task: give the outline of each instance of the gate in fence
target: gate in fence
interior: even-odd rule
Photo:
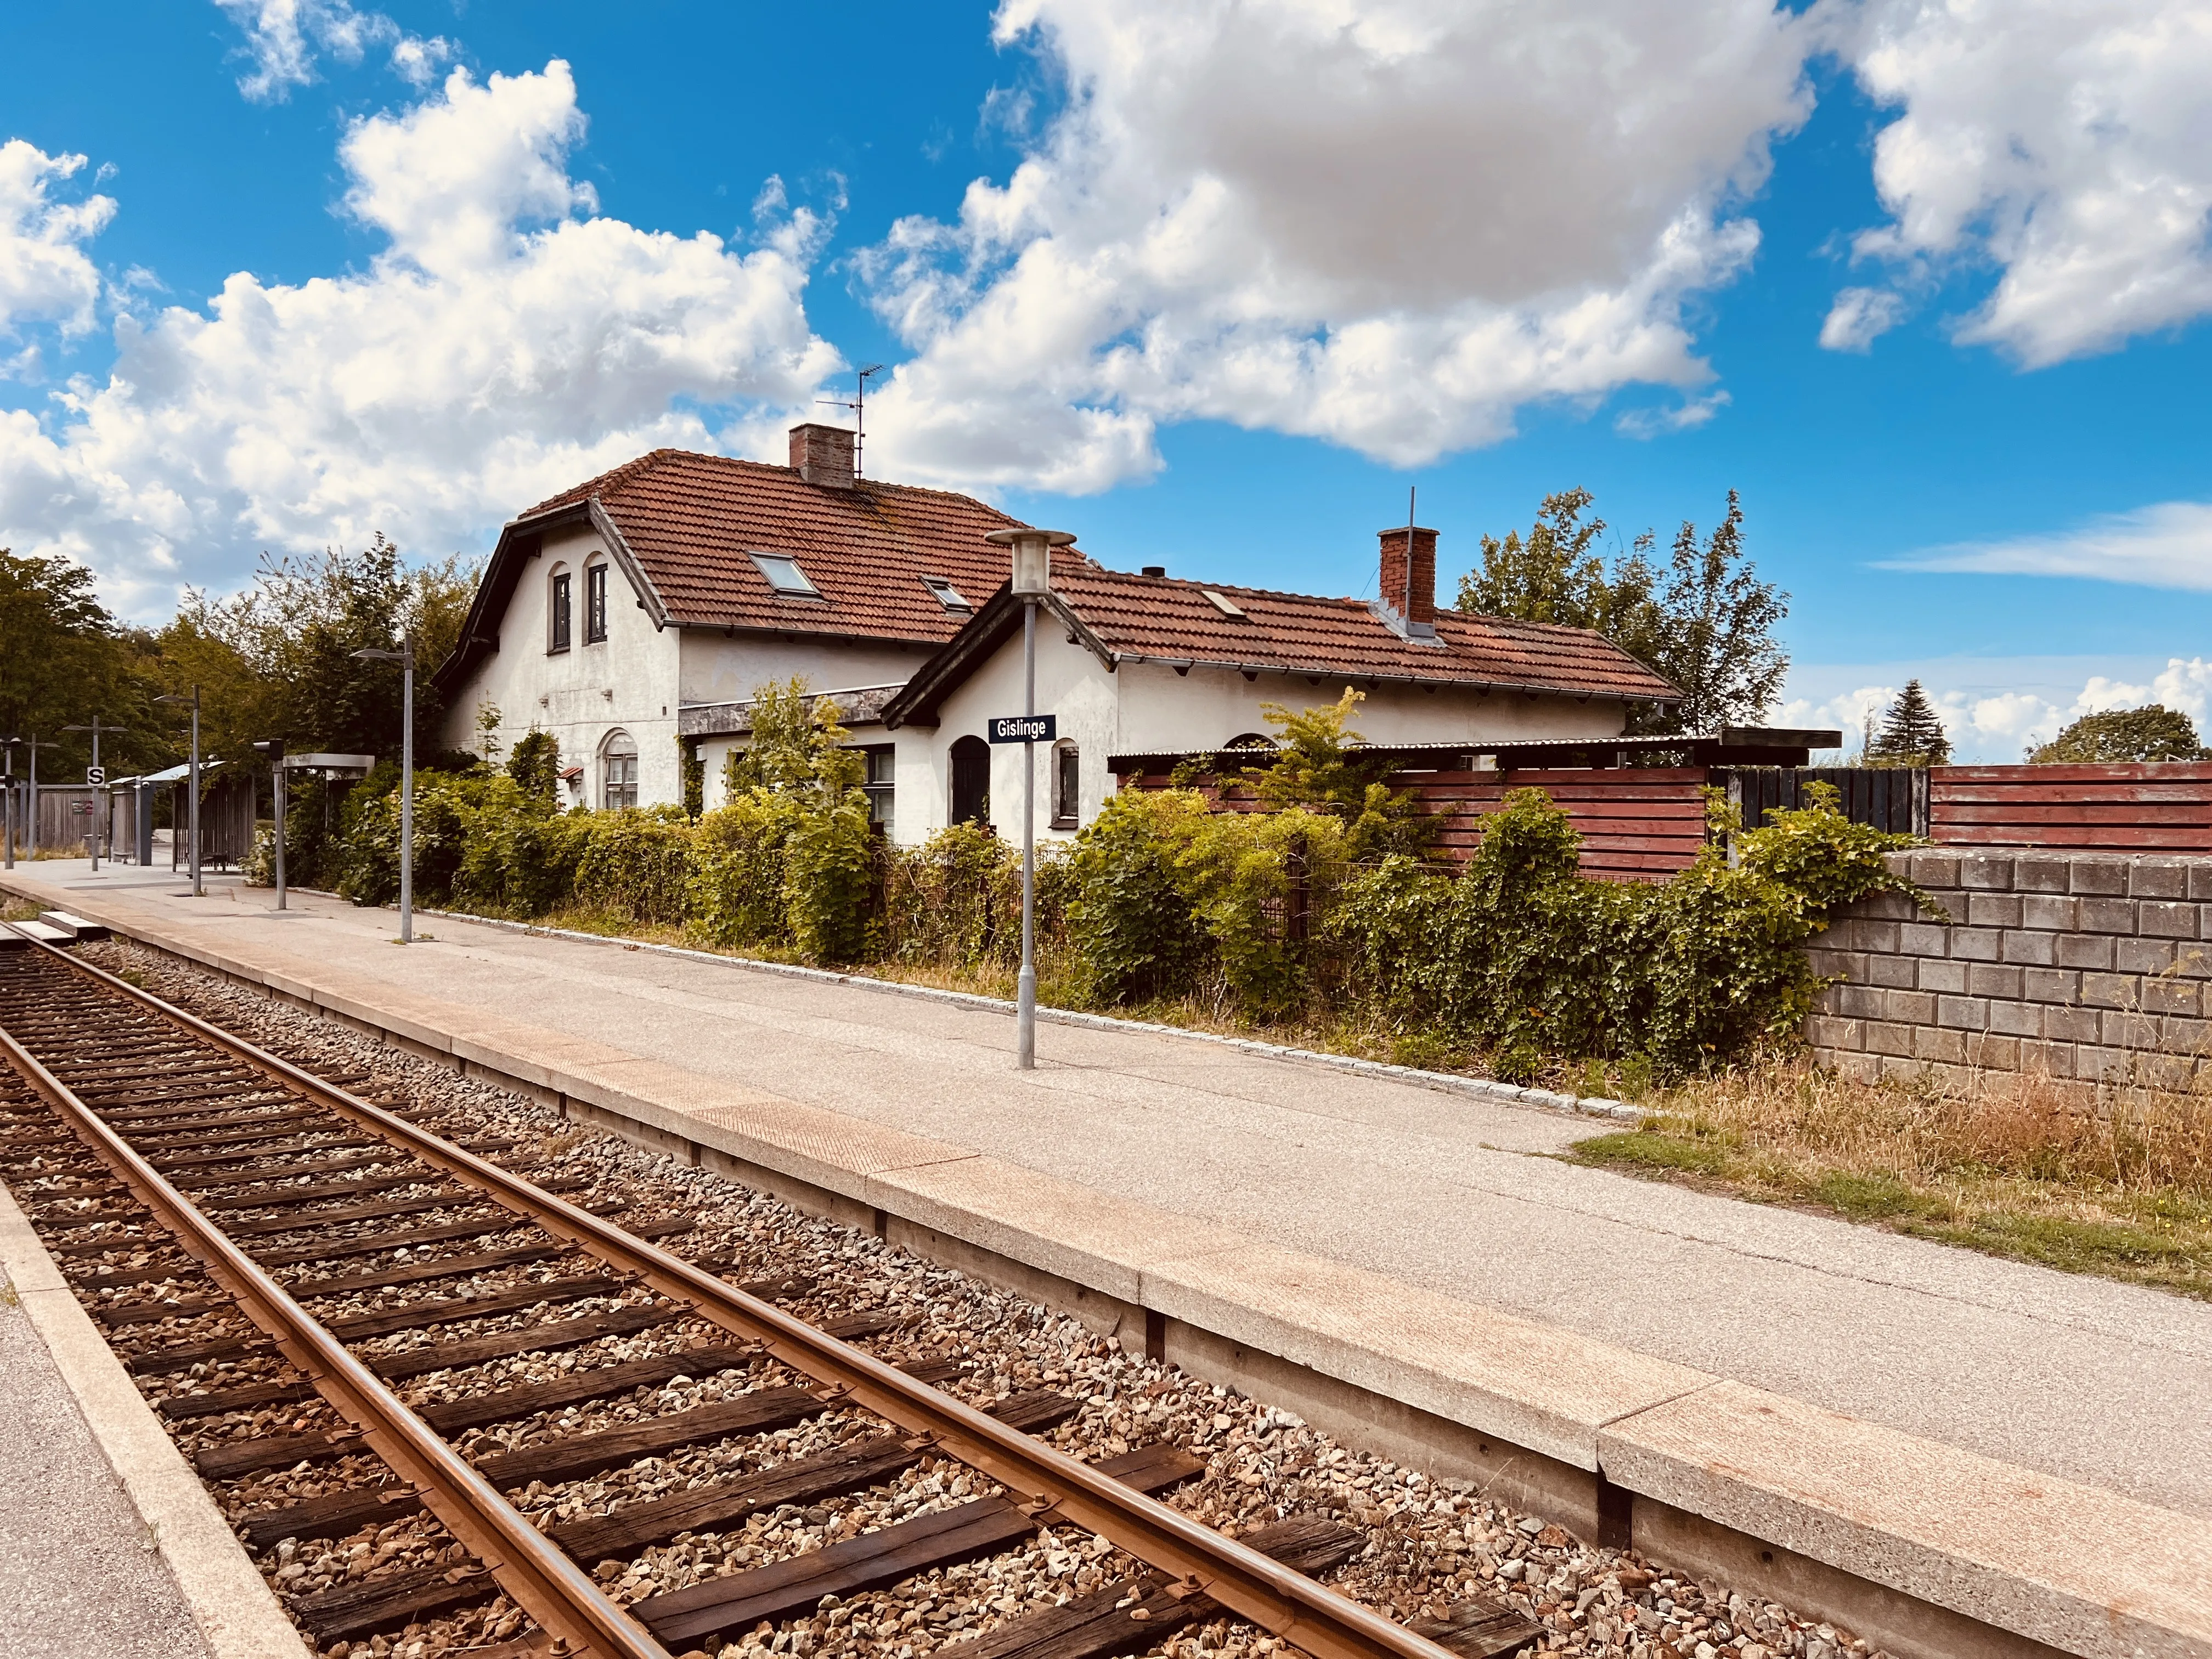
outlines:
[[[1738,808],[1745,829],[1759,828],[1771,809],[1799,810],[1808,804],[1811,787],[1823,782],[1837,787],[1840,810],[1852,821],[1886,831],[1927,837],[1929,825],[1929,773],[1926,768],[1718,768],[1715,782],[1724,781],[1729,803]]]

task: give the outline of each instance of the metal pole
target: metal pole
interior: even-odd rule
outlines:
[[[1025,737],[1022,748],[1024,774],[1023,838],[1022,908],[1022,956],[1018,986],[1018,1068],[1034,1069],[1036,1008],[1035,927],[1034,742]],[[1036,714],[1036,600],[1030,598],[1024,605],[1025,717]]]
[[[412,830],[413,824],[412,724],[414,665],[414,643],[411,633],[403,645],[403,775],[400,875],[400,939],[403,943],[412,943]]]
[[[100,837],[97,821],[92,826],[89,843],[91,872],[97,873],[100,867]],[[91,726],[91,741],[92,767],[95,772],[100,769],[100,723],[96,714]]]
[[[4,868],[12,871],[15,866],[16,791],[12,772],[13,739],[4,745],[5,845]]]
[[[27,855],[35,859],[38,849],[38,820],[37,752],[40,745],[33,732],[30,745],[29,781],[29,819],[26,834]]]
[[[201,866],[201,835],[200,815],[201,774],[199,720],[200,706],[199,687],[193,687],[191,723],[190,834],[191,838],[191,891],[194,896],[204,896]]]
[[[281,756],[276,758],[273,770],[274,785],[276,908],[283,912],[287,907],[285,853],[285,819],[286,792],[284,760]]]

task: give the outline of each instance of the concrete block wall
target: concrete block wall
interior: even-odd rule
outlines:
[[[2212,859],[2052,853],[2029,849],[1961,852],[1935,849],[1892,855],[1891,867],[1919,884],[1948,913],[1948,922],[1931,921],[1902,895],[1881,895],[1851,906],[1808,947],[1815,971],[1835,978],[1808,1024],[1808,1040],[1823,1062],[1865,1078],[1931,1071],[1960,1081],[1976,1073],[2039,1073],[2092,1099],[2100,1085],[2126,1080],[2185,1087],[2212,1061]]]

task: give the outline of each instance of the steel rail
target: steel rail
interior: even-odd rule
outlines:
[[[1318,1659],[1451,1659],[1449,1650],[1308,1577],[1053,1449],[674,1255],[535,1187],[532,1183],[88,963],[38,940],[47,953],[247,1063],[393,1139],[426,1163],[468,1181],[553,1235],[633,1273],[663,1296],[693,1304],[702,1315],[912,1435],[926,1437],[946,1455],[985,1474],[1021,1498],[1039,1524],[1069,1522],[1105,1537],[1146,1565],[1181,1581],[1182,1594],[1200,1594]]]
[[[549,1636],[565,1640],[571,1652],[599,1659],[671,1659],[667,1650],[604,1592],[293,1298],[6,1030],[0,1027],[0,1052],[29,1080],[192,1255],[197,1257],[343,1419],[361,1430],[363,1443],[420,1492],[424,1506],[484,1565],[494,1580]]]

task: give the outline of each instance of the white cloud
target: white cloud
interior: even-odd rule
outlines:
[[[116,204],[108,197],[94,195],[80,202],[56,201],[52,186],[75,175],[87,162],[82,155],[49,155],[19,137],[0,145],[0,340],[13,337],[21,323],[40,320],[58,325],[65,334],[81,334],[93,328],[102,280],[84,247],[112,219]]]
[[[1824,349],[1863,353],[1869,350],[1874,340],[1902,320],[1907,308],[1903,296],[1890,290],[1856,287],[1840,291],[1822,325],[1818,342]]]
[[[902,475],[1095,490],[1152,470],[1157,423],[1199,417],[1318,437],[1402,464],[1509,435],[1518,405],[1550,398],[1588,403],[1633,382],[1694,391],[1712,378],[1693,349],[1685,302],[1730,280],[1754,254],[1758,228],[1730,204],[1765,177],[1769,142],[1803,120],[1807,25],[1761,0],[1693,0],[1664,8],[1625,0],[1568,0],[1544,8],[1459,0],[1005,0],[997,38],[1034,45],[1064,76],[1068,102],[1007,180],[972,183],[955,222],[908,218],[861,261],[875,303],[918,353],[871,405],[878,458]]]
[[[240,92],[252,101],[283,101],[294,88],[316,81],[318,55],[325,52],[344,64],[358,64],[371,48],[388,47],[392,70],[419,88],[426,87],[456,51],[443,37],[428,39],[410,35],[383,13],[358,10],[347,0],[216,0],[216,3],[246,33],[243,52],[252,66],[238,82]]]
[[[1957,331],[1960,341],[1997,344],[2030,368],[2116,348],[2133,336],[2175,326],[2212,310],[2212,244],[2206,234],[2212,190],[2212,11],[2189,0],[1870,0],[1824,14],[1869,96],[1904,110],[1877,137],[1874,177],[1891,222],[1858,239],[1861,256],[1898,263],[1909,289],[1929,269],[1985,259],[2002,270],[1993,293]],[[1829,327],[1854,339],[1832,313]]]
[[[1707,423],[1733,400],[1725,389],[1718,389],[1701,397],[1686,397],[1675,405],[1632,410],[1622,412],[1614,422],[1615,430],[1638,440],[1648,440],[1674,432],[1694,429]]]
[[[2176,501],[2103,517],[2065,532],[1933,547],[1884,563],[1887,568],[2076,577],[2175,589],[2212,590],[2212,504]]]
[[[715,447],[711,422],[740,422],[760,405],[802,405],[836,358],[806,327],[802,290],[822,228],[802,210],[764,223],[762,246],[741,252],[706,232],[685,239],[589,216],[590,193],[568,176],[564,155],[584,131],[568,65],[556,60],[542,72],[476,82],[459,70],[421,106],[356,122],[342,144],[349,210],[389,240],[366,271],[280,286],[238,272],[204,310],[175,307],[119,320],[112,374],[72,383],[48,422],[18,410],[0,416],[0,545],[75,557],[100,571],[107,598],[131,611],[158,612],[180,581],[232,582],[259,549],[360,543],[380,527],[419,552],[463,545],[525,504],[658,444]]]
[[[2018,762],[2031,744],[2048,740],[2083,714],[2159,702],[2187,714],[2203,727],[2212,705],[2212,660],[2176,658],[2087,668],[2082,659],[1940,659],[1923,665],[1807,665],[1796,667],[1777,724],[1840,729],[1845,752],[1856,751],[1870,720],[1875,727],[1908,678],[1917,678],[1942,720],[1960,763]]]

